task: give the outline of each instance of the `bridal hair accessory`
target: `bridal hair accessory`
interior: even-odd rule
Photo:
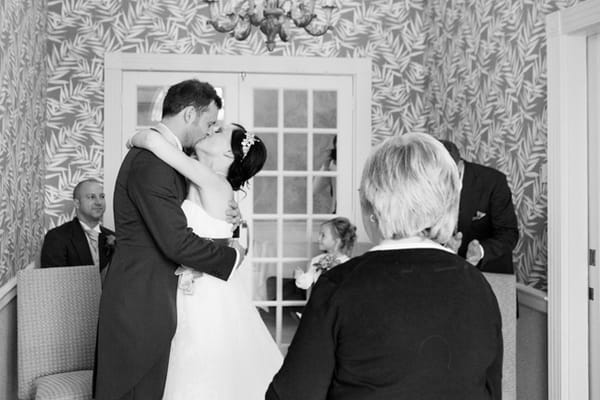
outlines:
[[[243,157],[241,158],[245,158],[250,148],[255,142],[260,141],[254,134],[249,132],[245,132],[245,137],[241,142]]]

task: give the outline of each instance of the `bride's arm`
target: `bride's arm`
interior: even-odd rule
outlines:
[[[133,146],[146,149],[150,151],[163,161],[172,167],[195,184],[201,188],[213,188],[217,185],[223,185],[223,179],[211,169],[197,160],[186,155],[172,145],[158,132],[151,130],[145,130],[137,133],[129,139],[129,143]]]

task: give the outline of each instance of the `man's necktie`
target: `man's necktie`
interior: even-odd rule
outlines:
[[[96,231],[87,227],[84,227],[84,230],[88,239],[90,249],[93,260],[95,266],[99,267],[99,244],[98,242],[99,232]]]

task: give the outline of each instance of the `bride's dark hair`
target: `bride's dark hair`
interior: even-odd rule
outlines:
[[[234,159],[228,170],[227,179],[234,190],[239,190],[255,175],[261,170],[265,163],[267,155],[265,144],[255,135],[253,144],[249,148],[247,153],[244,157],[242,143],[247,136],[247,132],[245,128],[239,124],[233,123],[234,126],[231,137],[231,147]]]

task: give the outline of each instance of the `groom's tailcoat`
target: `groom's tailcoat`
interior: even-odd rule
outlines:
[[[170,343],[176,328],[176,294],[177,278],[173,273],[179,265],[185,265],[225,280],[229,277],[237,256],[234,249],[221,246],[192,234],[180,205],[186,196],[186,179],[150,152],[133,148],[126,156],[118,174],[114,195],[114,210],[117,240],[117,247],[104,283],[100,304],[95,379],[95,400],[117,399],[129,392],[160,359],[168,358]],[[156,399],[162,398],[163,382],[156,382]]]

